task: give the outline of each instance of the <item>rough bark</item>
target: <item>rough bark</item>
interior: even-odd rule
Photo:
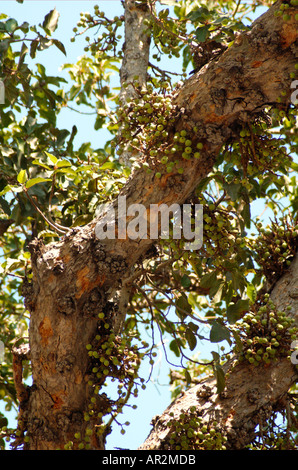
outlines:
[[[95,235],[97,219],[87,226],[72,230],[58,242],[45,246],[37,239],[31,245],[33,280],[26,286],[26,304],[31,313],[30,326],[30,348],[33,382],[23,415],[26,422],[28,441],[26,445],[28,449],[50,449],[63,448],[77,430],[83,433],[88,424],[84,420],[84,412],[88,410],[91,390],[88,382],[90,371],[90,361],[86,351],[86,344],[90,343],[98,330],[98,313],[104,312],[111,329],[120,334],[125,300],[119,312],[115,304],[115,298],[131,274],[137,261],[148,249],[154,240],[147,239],[133,240],[129,238],[112,240],[98,240]],[[127,197],[126,204],[141,203],[147,208],[152,204],[162,204],[183,203],[202,179],[210,172],[223,144],[237,134],[240,123],[249,122],[266,106],[274,103],[283,89],[291,93],[289,76],[297,59],[297,22],[292,14],[292,20],[284,23],[273,15],[279,5],[275,5],[255,23],[251,31],[240,35],[234,45],[222,55],[218,61],[212,62],[190,78],[176,94],[175,103],[177,110],[175,121],[169,125],[169,143],[177,130],[188,129],[194,142],[204,142],[201,160],[191,161],[180,159],[185,172],[181,175],[174,171],[157,181],[154,177],[154,172],[150,174],[140,170],[134,172],[120,194]],[[91,449],[104,449],[104,437],[93,437]],[[98,401],[98,410],[107,408],[107,401],[101,397]],[[191,132],[195,125],[198,130],[195,135]],[[279,366],[271,374],[278,374]],[[114,205],[117,216],[117,200]],[[154,169],[160,164],[156,160]]]
[[[289,388],[298,380],[298,368],[292,364],[289,358],[283,358],[268,365],[257,366],[240,362],[233,366],[236,357],[228,363],[226,368],[229,373],[224,392],[218,395],[215,376],[208,377],[182,394],[174,401],[170,405],[161,416],[155,418],[154,427],[145,442],[140,446],[139,450],[155,449],[156,450],[169,448],[169,442],[174,431],[174,427],[167,424],[173,420],[179,420],[182,413],[189,416],[190,410],[194,406],[196,416],[201,417],[200,428],[205,425],[208,429],[214,427],[212,423],[216,421],[226,448],[232,450],[242,449],[254,439],[256,425],[264,425],[274,410],[285,408],[286,399]],[[287,306],[291,306],[291,317],[295,319],[296,327],[298,323],[298,255],[288,270],[277,282],[271,294],[271,299],[279,310],[284,311]]]

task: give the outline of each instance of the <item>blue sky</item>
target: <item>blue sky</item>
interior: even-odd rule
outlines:
[[[35,0],[25,0],[24,4],[19,4],[14,0],[0,0],[1,12],[5,13],[21,22],[27,21],[31,24],[42,23],[45,15],[54,7],[60,12],[59,26],[53,37],[62,41],[67,51],[67,58],[56,48],[52,47],[48,50],[38,54],[35,61],[45,64],[49,74],[56,75],[60,74],[68,78],[67,72],[59,72],[60,66],[64,63],[73,63],[83,54],[84,40],[71,43],[70,39],[73,34],[72,30],[79,19],[81,11],[93,11],[93,5],[98,4],[100,9],[104,10],[108,18],[122,13],[122,7],[119,0],[100,0],[96,1],[72,0],[41,1]],[[140,393],[138,398],[131,402],[138,405],[137,410],[130,410],[123,416],[123,421],[130,421],[131,425],[126,428],[126,433],[123,437],[116,429],[108,438],[107,448],[111,450],[115,447],[135,449],[144,441],[150,430],[150,421],[153,416],[162,412],[170,403],[170,392],[167,383],[167,376],[169,369],[164,356],[159,355],[150,381],[147,385],[146,390]],[[93,148],[102,147],[107,133],[95,131],[90,123],[90,117],[66,110],[60,116],[60,126],[69,129],[75,124],[80,130],[75,142],[78,144],[87,140],[92,143]],[[144,364],[141,375],[146,379],[149,372],[149,364]],[[180,361],[170,356],[171,360],[177,365]],[[115,77],[115,85],[118,81],[118,77]]]

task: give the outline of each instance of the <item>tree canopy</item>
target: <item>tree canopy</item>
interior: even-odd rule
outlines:
[[[32,437],[32,431],[21,424],[26,421],[20,408],[17,429],[10,429],[5,413],[21,403],[26,390],[21,381],[30,380],[32,371],[28,343],[34,358],[33,332],[28,329],[36,304],[31,285],[38,276],[37,245],[40,241],[48,254],[70,237],[78,260],[84,243],[75,244],[75,237],[94,230],[94,221],[100,220],[100,209],[114,203],[119,194],[129,194],[131,202],[188,204],[194,209],[199,204],[203,210],[203,245],[198,249],[186,250],[186,238],[175,239],[171,220],[170,237],[127,249],[131,263],[110,244],[104,247],[94,245],[90,254],[99,264],[107,261],[107,248],[112,254],[109,264],[111,276],[120,276],[126,297],[124,307],[115,306],[115,297],[103,300],[94,288],[106,282],[106,290],[114,288],[112,282],[96,278],[88,301],[80,308],[85,316],[96,314],[97,333],[83,345],[90,367],[89,385],[93,391],[84,418],[87,423],[85,439],[77,432],[63,445],[65,449],[92,448],[87,436],[94,432],[87,422],[93,422],[97,433],[105,438],[117,427],[124,433],[127,426],[125,410],[135,407],[134,400],[145,388],[160,351],[169,364],[169,382],[173,400],[207,376],[215,377],[218,396],[224,394],[233,369],[226,369],[232,360],[249,367],[251,372],[293,359],[297,337],[297,309],[289,302],[281,306],[270,298],[275,286],[293,265],[297,251],[298,233],[298,203],[297,174],[298,0],[272,2],[255,0],[233,1],[159,0],[118,2],[115,17],[107,17],[104,2],[91,2],[93,9],[74,20],[72,42],[80,44],[78,62],[63,64],[68,77],[48,74],[43,52],[51,47],[66,56],[67,46],[55,37],[59,27],[59,3],[35,26],[26,17],[26,1],[17,0],[24,5],[24,21],[20,22],[1,11],[0,21],[0,80],[4,85],[5,99],[0,106],[0,230],[1,264],[0,342],[4,345],[0,374],[0,397],[5,406],[0,414],[0,447],[25,448]],[[257,421],[253,436],[244,447],[255,449],[297,449],[297,386],[292,382],[286,399],[272,410],[262,423]],[[165,443],[169,449],[225,449],[227,444],[216,423],[200,429],[196,408],[192,407],[178,419],[174,415],[167,426],[176,429]],[[86,113],[91,127],[108,137],[104,140],[77,144],[76,114]],[[58,299],[58,311],[68,319],[74,303],[67,295]],[[58,118],[65,108],[73,111],[72,124],[62,127]],[[83,266],[79,266],[82,277],[74,278],[73,287],[76,292],[83,291]],[[65,256],[52,270],[55,277],[64,271]],[[40,333],[45,339],[53,325],[44,323]],[[121,315],[119,324],[109,320],[119,307]],[[139,373],[143,361],[149,365],[147,375]],[[206,344],[207,358],[199,351]],[[59,363],[64,372],[71,365]],[[258,19],[261,6],[265,16]]]

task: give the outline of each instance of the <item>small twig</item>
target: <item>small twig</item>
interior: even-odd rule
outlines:
[[[83,115],[94,115],[98,113],[96,111],[92,112],[85,112],[78,110],[74,108],[73,108],[67,104],[66,107],[70,109],[71,110]]]
[[[26,278],[25,277],[25,276],[18,275],[7,272],[6,275],[13,276],[11,277],[16,277],[22,279]]]
[[[39,208],[29,194],[27,189],[24,185],[23,187],[24,191],[27,197],[36,210],[49,225],[56,231],[61,233],[65,233],[69,230],[67,227],[63,227],[61,225],[59,229],[57,225],[49,220]]]
[[[241,2],[241,0],[238,0],[238,2],[236,6],[235,10],[232,16],[233,19],[235,19],[235,17],[239,9]]]
[[[153,64],[149,61],[148,64],[151,68],[157,70],[160,74],[162,76],[172,75],[181,76],[182,74],[180,73],[168,71],[160,69],[157,65]]]

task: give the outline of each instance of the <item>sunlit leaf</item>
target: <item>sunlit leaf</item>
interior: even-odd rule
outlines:
[[[51,181],[51,179],[49,178],[35,177],[37,178],[33,178],[27,181],[25,185],[27,189],[28,189],[33,186],[37,184],[42,182]]]
[[[26,170],[21,170],[18,175],[17,177],[17,181],[22,184],[24,184],[27,180],[27,175]]]
[[[248,284],[247,289],[247,295],[252,302],[255,302],[257,297],[257,292],[255,286],[252,284]]]
[[[58,160],[58,158],[52,154],[46,151],[45,152],[45,153],[49,159],[50,159],[53,164],[56,164]]]
[[[42,25],[44,29],[50,31],[50,32],[54,32],[56,29],[58,25],[58,20],[60,15],[58,11],[55,8],[49,12],[45,17]]]

